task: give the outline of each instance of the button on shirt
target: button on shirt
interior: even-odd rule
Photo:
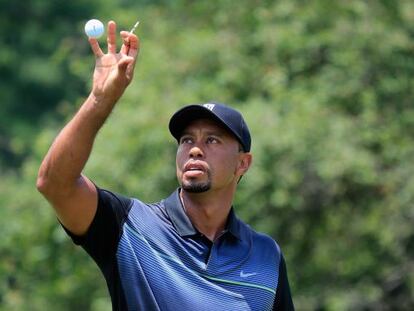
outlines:
[[[279,246],[272,238],[256,232],[236,217],[232,208],[229,215],[226,228],[213,243],[196,230],[185,212],[179,198],[179,188],[167,199],[157,203],[148,204],[136,199],[127,198],[98,188],[99,201],[96,215],[86,235],[79,237],[71,235],[76,244],[81,244],[96,262],[104,274],[111,295],[113,310],[198,310],[202,311],[227,310],[293,310],[284,262]]]

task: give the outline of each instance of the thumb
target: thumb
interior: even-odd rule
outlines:
[[[128,66],[135,60],[131,57],[125,57],[125,58],[121,60],[118,64],[118,68],[119,72],[123,73],[127,70]]]

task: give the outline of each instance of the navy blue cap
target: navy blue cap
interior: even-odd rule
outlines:
[[[203,118],[209,118],[218,122],[231,132],[241,144],[245,152],[249,152],[251,147],[251,136],[247,125],[241,113],[234,109],[221,103],[212,102],[200,105],[189,105],[182,108],[175,113],[171,118],[169,124],[169,129],[173,137],[175,137],[178,142],[184,130],[192,121]]]

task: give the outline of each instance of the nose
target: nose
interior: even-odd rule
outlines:
[[[193,146],[192,146],[189,152],[190,159],[191,158],[202,158],[204,155],[202,150],[199,146],[195,145]]]

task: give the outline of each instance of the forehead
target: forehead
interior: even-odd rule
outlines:
[[[212,119],[207,118],[203,118],[201,119],[197,119],[193,121],[190,122],[184,129],[182,133],[182,135],[189,134],[202,133],[215,134],[223,136],[233,137],[232,133],[222,125],[218,122]]]

